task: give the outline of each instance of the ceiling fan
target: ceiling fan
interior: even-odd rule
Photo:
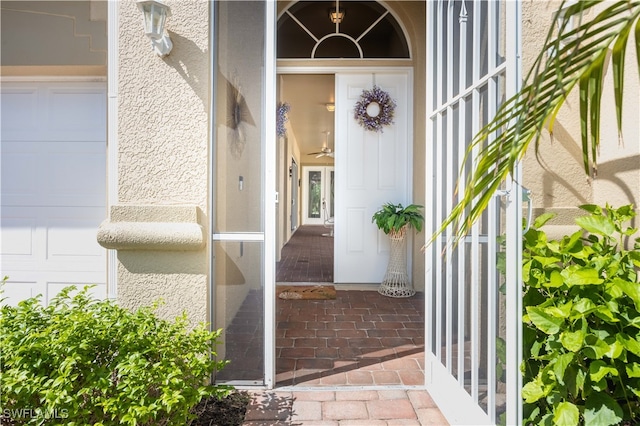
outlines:
[[[313,152],[306,155],[313,155],[317,156],[314,158],[319,158],[325,156],[333,158],[335,154],[333,150],[327,146],[328,144],[328,136],[331,132],[328,131],[324,132],[326,135],[325,143],[321,150],[317,152]]]
[[[320,150],[322,151],[310,153],[307,155],[315,155],[317,159],[318,158],[325,156],[334,158],[334,153],[332,149],[327,147],[324,147]]]

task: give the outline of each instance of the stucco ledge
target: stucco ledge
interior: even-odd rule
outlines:
[[[203,249],[205,245],[204,231],[202,226],[196,223],[164,222],[113,222],[106,220],[100,225],[97,235],[97,240],[100,245],[108,249],[127,250],[195,251]]]

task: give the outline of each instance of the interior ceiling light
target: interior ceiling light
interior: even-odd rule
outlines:
[[[344,8],[339,7],[341,8],[334,8],[329,10],[329,15],[330,19],[333,24],[337,24],[341,23],[345,15],[345,11]]]

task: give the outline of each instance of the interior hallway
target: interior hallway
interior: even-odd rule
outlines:
[[[299,227],[290,240],[286,243],[281,252],[281,259],[276,264],[276,282],[333,282],[334,255],[334,237],[322,235],[331,233],[329,229],[321,225],[305,225]]]

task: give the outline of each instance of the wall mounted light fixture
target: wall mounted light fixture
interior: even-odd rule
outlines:
[[[335,110],[335,104],[333,103],[328,103],[324,105],[329,112],[334,112]]]
[[[170,7],[160,0],[138,0],[137,5],[143,15],[145,33],[151,41],[155,51],[159,56],[163,57],[169,54],[173,47],[172,42],[168,34],[165,30],[165,22],[167,17],[171,16],[171,12]]]

